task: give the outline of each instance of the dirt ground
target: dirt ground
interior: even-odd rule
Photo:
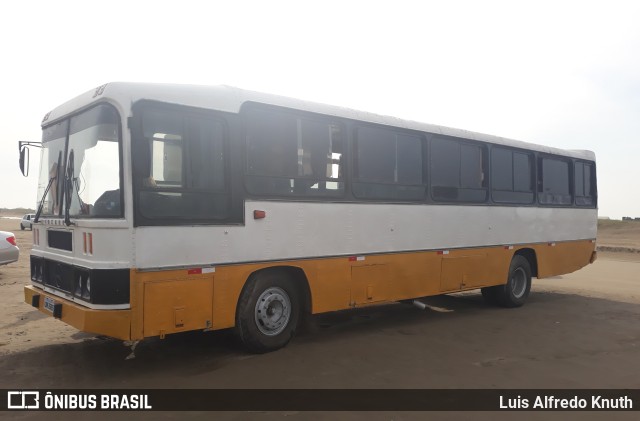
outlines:
[[[123,360],[129,351],[121,342],[82,333],[36,311],[23,302],[23,286],[29,283],[30,231],[19,231],[19,220],[0,218],[0,230],[15,232],[21,252],[20,261],[0,268],[0,388],[395,388],[640,388],[640,252],[640,223],[608,221],[599,232],[598,245],[625,252],[601,252],[596,263],[570,275],[535,281],[527,304],[518,310],[485,306],[478,291],[429,298],[426,312],[409,305],[397,304],[317,316],[314,328],[294,339],[285,349],[265,355],[246,354],[229,331],[183,334],[142,341],[133,360]],[[340,414],[292,412],[288,413],[215,413],[217,419],[278,419],[292,417],[296,419],[424,419],[424,413],[344,413]],[[564,413],[559,419],[601,419],[605,413]],[[198,418],[207,414],[152,413],[146,418]],[[443,413],[433,414],[436,419],[470,419],[471,414]],[[637,419],[637,413],[606,413],[607,419]],[[519,413],[518,419],[547,419],[550,413]],[[9,413],[13,419],[34,419],[43,416],[35,413]],[[496,419],[493,413],[474,414],[472,419]],[[105,413],[91,415],[91,419],[111,418]],[[83,418],[76,412],[72,418]]]
[[[640,221],[600,220],[598,228],[598,243],[603,249],[610,250],[635,253],[640,253]]]

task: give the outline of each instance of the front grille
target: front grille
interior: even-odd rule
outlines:
[[[48,243],[49,247],[69,251],[73,251],[72,244],[72,231],[64,231],[48,230],[47,233]]]
[[[130,299],[129,269],[88,269],[31,255],[31,279],[34,283],[43,285],[71,295],[77,298],[95,304],[128,304]]]

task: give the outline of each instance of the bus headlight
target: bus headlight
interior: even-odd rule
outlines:
[[[88,301],[90,301],[91,293],[91,289],[90,276],[88,273],[86,276],[86,281],[85,281],[83,290],[82,294],[82,298]]]
[[[91,297],[90,286],[90,272],[86,271],[76,271],[76,283],[74,295],[75,296],[84,300],[89,301]]]
[[[82,278],[83,278],[82,274],[79,273],[76,278],[76,285],[75,289],[74,296],[79,297],[83,296],[82,295]]]
[[[36,282],[43,283],[43,260],[34,256],[31,256],[30,262],[31,276],[31,281]]]

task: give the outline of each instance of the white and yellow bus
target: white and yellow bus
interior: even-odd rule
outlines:
[[[80,330],[130,341],[187,331],[235,328],[243,343],[254,352],[272,351],[287,344],[306,315],[481,288],[486,301],[508,307],[522,306],[529,293],[532,279],[570,273],[594,261],[597,220],[596,167],[593,152],[560,149],[233,88],[109,82],[66,103],[45,115],[31,261],[31,285],[25,288],[25,302]],[[21,144],[21,166],[26,172],[25,146]]]

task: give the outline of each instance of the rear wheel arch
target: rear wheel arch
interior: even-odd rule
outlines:
[[[529,295],[531,287],[532,270],[530,261],[524,255],[516,253],[511,260],[509,267],[506,283],[490,287],[486,287],[481,289],[483,297],[488,304],[497,305],[504,307],[519,307],[524,304]]]
[[[520,255],[527,259],[529,263],[531,271],[531,277],[538,277],[538,265],[537,256],[535,250],[531,248],[523,248],[516,251],[514,255]]]

